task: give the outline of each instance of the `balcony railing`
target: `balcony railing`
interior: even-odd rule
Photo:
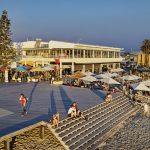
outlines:
[[[38,55],[40,56],[22,56],[22,58],[51,58],[55,59],[58,58],[66,59],[70,59],[74,58],[71,56],[42,56]],[[97,58],[101,59],[100,58],[102,59],[107,57],[94,57],[94,58],[99,59]],[[76,59],[80,58],[80,59],[84,57],[73,57]],[[84,60],[85,58],[89,59],[93,59],[93,57],[91,57],[89,58],[85,57]],[[123,58],[121,57],[113,57],[117,59],[118,58]],[[109,57],[106,58],[110,59],[109,58]]]

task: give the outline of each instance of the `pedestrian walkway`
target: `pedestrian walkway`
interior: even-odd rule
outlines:
[[[53,113],[58,112],[60,113],[60,118],[62,119],[66,117],[67,115],[67,111],[70,105],[73,101],[77,102],[80,110],[84,110],[103,102],[103,99],[105,95],[105,92],[97,90],[97,91],[84,88],[73,87],[50,85],[47,83],[29,83],[25,84],[15,83],[15,85],[11,84],[6,85],[0,85],[0,103],[1,101],[0,107],[1,113],[3,110],[3,115],[0,115],[0,136],[2,136],[9,133],[35,123],[42,120],[47,120],[51,117]],[[25,117],[21,117],[21,108],[19,100],[19,97],[20,93],[24,93],[28,98],[29,99],[28,108],[28,113]]]

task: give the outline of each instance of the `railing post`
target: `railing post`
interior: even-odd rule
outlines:
[[[6,150],[10,150],[10,140],[5,140],[4,143],[4,149]]]
[[[40,127],[40,138],[43,139],[44,139],[44,126],[42,124]]]

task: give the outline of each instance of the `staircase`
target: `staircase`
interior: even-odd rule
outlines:
[[[131,114],[136,111],[136,108],[133,108],[133,107],[126,97],[122,96],[118,96],[113,99],[112,102],[108,103],[102,103],[84,111],[83,115],[89,119],[87,121],[83,118],[80,117],[73,120],[71,118],[67,118],[61,121],[59,127],[55,130],[51,128],[51,129],[58,139],[65,145],[66,149],[75,150],[94,150],[109,137],[106,136],[109,131],[110,131],[114,128]]]

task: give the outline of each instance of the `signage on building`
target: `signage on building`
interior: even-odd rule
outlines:
[[[60,64],[60,59],[59,58],[55,58],[55,62],[56,64]]]

